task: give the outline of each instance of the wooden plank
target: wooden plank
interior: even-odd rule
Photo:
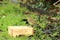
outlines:
[[[33,35],[34,31],[33,33],[33,28],[29,26],[8,26],[8,34],[11,36],[15,37],[21,35],[23,35],[28,36]]]

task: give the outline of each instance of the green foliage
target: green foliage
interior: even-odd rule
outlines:
[[[3,6],[0,6],[0,30],[2,30],[2,32],[0,32],[1,36],[0,34],[0,40],[56,40],[56,36],[60,35],[59,34],[60,28],[51,32],[50,34],[46,33],[43,33],[47,30],[45,29],[46,27],[48,31],[49,29],[48,30],[47,24],[48,22],[47,17],[49,16],[43,15],[40,16],[40,21],[38,21],[38,17],[36,16],[37,15],[32,13],[27,16],[27,14],[25,17],[24,13],[27,9],[24,7],[19,7],[20,5],[19,4],[17,5],[11,4],[13,3],[9,3]],[[27,17],[30,16],[35,20],[37,24],[38,24],[40,25],[35,25],[33,26],[34,30],[34,35],[30,37],[24,36],[13,38],[15,37],[10,37],[8,34],[8,29],[7,31],[9,25],[10,26],[17,26],[26,25],[26,22],[21,20]],[[58,24],[60,27],[60,22],[56,23],[57,24],[53,23],[52,24],[54,28],[53,28],[54,30],[57,26],[58,28]],[[60,19],[60,15],[57,15],[56,18],[58,18],[59,17]],[[38,4],[37,3],[37,5],[38,5]],[[39,3],[39,5],[40,5],[40,4]],[[44,30],[44,31],[43,32],[43,30]],[[51,31],[49,31],[49,32],[50,32]]]
[[[60,8],[60,4],[56,5]]]
[[[1,36],[0,37],[1,40],[14,40],[14,38],[13,38],[8,37],[7,33],[8,34],[7,30],[8,32],[7,28],[8,30],[8,26],[14,26],[27,25],[25,23],[27,22],[21,21],[24,17],[23,12],[27,9],[25,8],[20,8],[19,5],[14,5],[10,3],[4,6],[0,6],[1,10],[0,8],[0,30],[2,30],[2,32],[0,32]],[[23,40],[26,38],[24,37],[22,37],[21,40]],[[19,39],[20,40],[19,38],[16,38],[16,40]]]

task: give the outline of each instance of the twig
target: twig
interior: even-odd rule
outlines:
[[[59,0],[53,4],[55,7],[60,7],[56,5],[59,1],[60,3],[60,0]]]

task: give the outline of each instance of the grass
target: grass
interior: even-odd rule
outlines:
[[[40,26],[38,28],[36,24],[34,27],[33,27],[35,31],[34,35],[31,37],[25,36],[17,37],[15,38],[8,35],[8,26],[17,26],[26,25],[26,22],[21,20],[27,17],[27,14],[25,17],[24,13],[27,9],[23,7],[19,7],[19,3],[18,5],[11,4],[13,3],[8,3],[8,4],[1,6],[0,7],[0,40],[53,40],[57,38],[53,37],[51,39],[51,36],[50,38],[48,34],[44,34],[41,30],[45,28],[47,23],[48,22],[46,18],[48,17],[46,16],[41,16],[40,21],[40,22],[36,20],[37,22],[37,24],[38,22]],[[55,32],[55,31],[51,34],[49,35],[55,36],[58,35],[58,32]],[[37,16],[33,15],[35,14],[30,14],[30,15],[33,19],[37,19]],[[55,17],[60,17],[59,15]],[[53,35],[53,34],[54,34],[55,35]]]
[[[0,31],[1,29],[0,34],[0,40],[23,40],[27,39],[27,37],[23,37],[25,36],[14,38],[9,36],[8,33],[8,26],[15,26],[26,25],[25,22],[21,21],[24,16],[22,13],[23,12],[21,11],[21,13],[17,12],[14,11],[19,10],[20,11],[20,9],[19,9],[18,9],[17,5],[14,9],[14,5],[13,5],[9,3],[9,5],[1,6],[0,7]],[[22,10],[25,9],[23,8],[21,9]]]

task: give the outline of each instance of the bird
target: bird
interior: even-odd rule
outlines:
[[[27,17],[27,19],[28,23],[32,26],[36,24],[36,21],[31,18],[32,17]]]

